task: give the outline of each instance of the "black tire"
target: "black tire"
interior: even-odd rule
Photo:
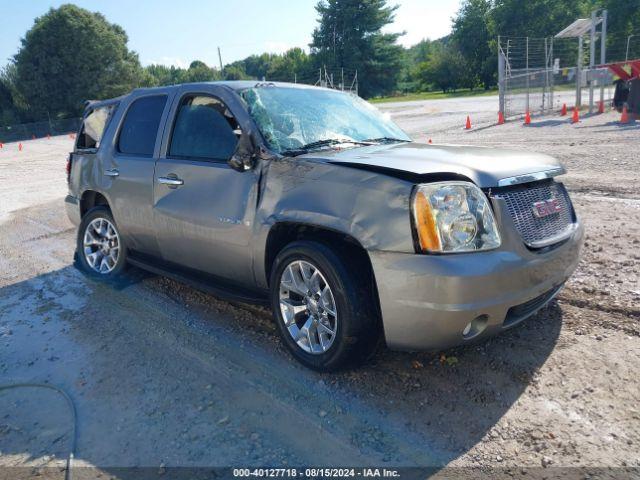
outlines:
[[[109,208],[105,206],[97,206],[88,211],[82,219],[77,231],[77,241],[75,257],[76,265],[85,273],[97,279],[104,280],[113,280],[118,278],[124,271],[127,265],[126,261],[127,253],[123,237],[118,228]],[[119,249],[118,251],[117,260],[111,270],[107,273],[100,273],[91,266],[85,257],[84,244],[84,237],[88,226],[97,219],[105,219],[111,224],[117,233]]]
[[[297,241],[288,245],[277,255],[272,269],[270,281],[270,296],[274,318],[284,343],[295,358],[307,367],[324,372],[337,370],[346,366],[360,363],[371,356],[382,338],[376,297],[371,287],[370,269],[354,268],[353,262],[324,244],[311,241]],[[309,353],[299,346],[287,329],[280,307],[280,280],[286,267],[298,260],[306,261],[317,267],[325,278],[333,293],[337,315],[336,334],[329,348],[324,353]]]

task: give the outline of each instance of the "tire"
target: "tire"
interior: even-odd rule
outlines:
[[[368,358],[379,344],[381,337],[380,325],[376,298],[370,286],[368,275],[362,274],[369,271],[355,267],[344,257],[323,244],[310,241],[297,241],[286,246],[275,259],[270,280],[270,295],[274,318],[284,343],[296,359],[306,366],[318,371],[333,371],[355,363],[360,363]],[[302,296],[299,291],[309,284],[304,282],[303,273],[307,276],[316,292],[322,292],[322,296]],[[281,306],[281,300],[295,307]],[[312,268],[320,272],[315,277]],[[330,335],[325,327],[335,334]],[[329,294],[324,286],[329,286]]]
[[[97,279],[108,280],[116,279],[125,270],[127,253],[125,244],[109,208],[105,206],[97,206],[88,211],[82,219],[78,229],[76,252],[76,263],[82,271]],[[104,243],[98,244],[85,245],[85,239],[90,241],[91,238]],[[94,255],[89,254],[89,249]]]

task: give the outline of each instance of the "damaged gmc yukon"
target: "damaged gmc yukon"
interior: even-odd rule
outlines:
[[[69,188],[66,204],[67,214],[78,227],[76,262],[84,271],[98,278],[115,278],[130,264],[188,283],[231,300],[270,304],[284,344],[300,362],[317,370],[331,370],[368,357],[381,342],[394,349],[439,349],[482,339],[517,325],[552,300],[576,267],[584,234],[564,185],[555,178],[565,172],[555,159],[541,154],[489,148],[416,143],[374,107],[354,95],[333,90],[290,84],[241,81],[191,84],[139,90],[111,100],[88,103],[75,146],[67,165]]]

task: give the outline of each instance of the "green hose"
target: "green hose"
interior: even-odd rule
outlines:
[[[77,420],[75,406],[70,396],[62,389],[56,386],[44,383],[16,383],[12,384],[0,385],[0,391],[21,388],[45,388],[55,391],[64,397],[67,403],[72,419],[72,427],[71,444],[66,467],[65,480],[71,480],[71,472],[72,462],[74,458],[76,448],[77,430]]]

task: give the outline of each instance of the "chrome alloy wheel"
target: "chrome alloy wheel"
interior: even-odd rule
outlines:
[[[289,333],[299,347],[309,354],[322,354],[330,348],[336,337],[338,321],[336,303],[331,289],[325,277],[317,267],[307,261],[297,260],[290,262],[280,276],[279,293],[279,304],[284,323]]]
[[[84,250],[84,254],[87,264],[95,271],[101,274],[108,274],[114,269],[117,263],[120,249],[120,241],[119,236],[113,224],[108,220],[104,218],[96,218],[88,224],[85,230],[83,242]]]

